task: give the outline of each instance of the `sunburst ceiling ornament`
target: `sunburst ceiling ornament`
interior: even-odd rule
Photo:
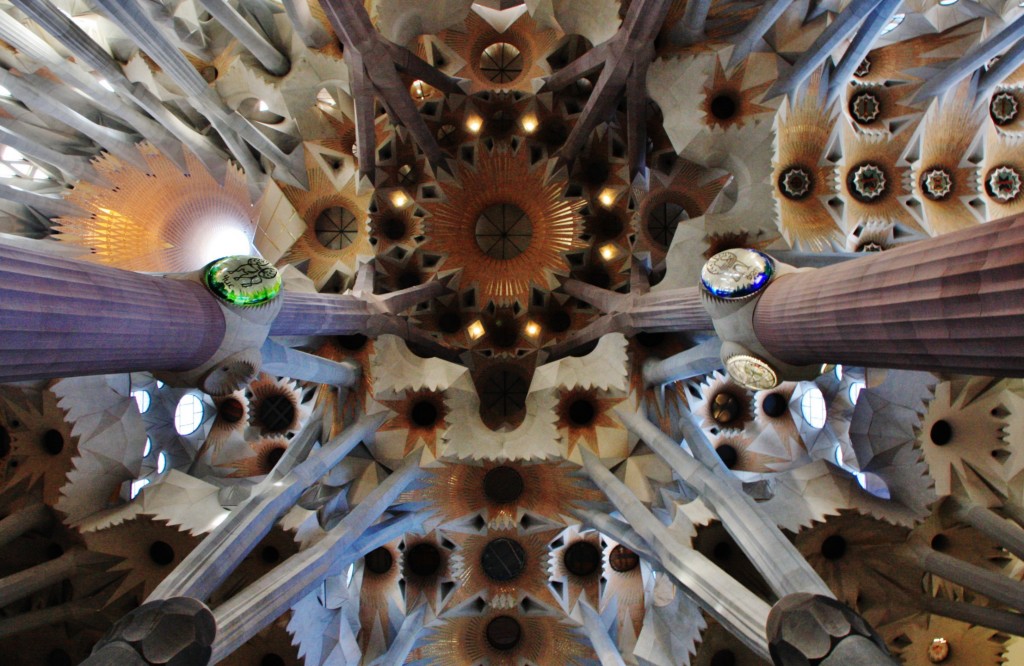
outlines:
[[[542,165],[530,165],[528,151],[499,145],[489,150],[482,146],[477,150],[475,165],[458,162],[457,181],[440,183],[446,199],[442,202],[423,204],[431,216],[424,220],[428,238],[423,249],[445,254],[444,269],[462,269],[461,288],[477,285],[481,300],[499,304],[526,303],[531,288],[552,289],[558,285],[554,275],[567,273],[566,252],[584,246],[578,238],[581,221],[579,213],[584,201],[568,199],[563,195],[564,183],[549,179]],[[503,242],[513,251],[496,257],[488,250]],[[492,218],[496,220],[483,225],[483,241],[478,236],[478,226]],[[528,226],[529,240],[518,232]]]
[[[111,184],[107,187],[81,180],[68,196],[68,200],[90,214],[86,217],[69,216],[58,219],[59,239],[92,249],[90,260],[124,269],[157,272],[186,272],[200,268],[208,262],[230,254],[248,254],[248,240],[252,237],[259,210],[251,201],[244,174],[233,166],[227,169],[223,184],[219,183],[191,153],[184,154],[189,173],[185,173],[151,144],[143,143],[137,147],[149,169],[145,173],[106,153],[94,162],[94,169]]]
[[[532,92],[532,79],[551,73],[544,58],[552,51],[560,36],[558,31],[541,25],[528,13],[523,13],[517,20],[504,30],[498,31],[475,11],[470,11],[462,26],[440,32],[436,38],[452,51],[465,65],[450,73],[467,78],[471,81],[470,93],[486,90],[518,90],[524,92]]]
[[[282,186],[282,192],[295,209],[296,214],[306,223],[306,229],[280,260],[279,264],[299,264],[308,261],[306,272],[318,288],[322,288],[332,276],[340,272],[346,280],[355,273],[359,256],[372,256],[373,248],[370,242],[369,211],[373,193],[357,193],[355,178],[350,176],[340,187],[333,175],[326,172],[321,164],[308,164],[309,190],[305,190],[291,186]],[[307,164],[313,159],[307,158]]]

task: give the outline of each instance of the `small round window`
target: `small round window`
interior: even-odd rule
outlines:
[[[813,428],[820,428],[824,426],[826,421],[826,405],[823,395],[819,389],[815,387],[810,389],[803,394],[800,401],[801,414],[806,422]]]
[[[175,412],[175,428],[179,435],[186,436],[190,435],[196,431],[202,423],[204,414],[204,406],[200,398],[194,394],[187,394],[182,397],[177,406]]]
[[[139,390],[132,391],[131,395],[135,399],[139,412],[143,414],[149,410],[151,405],[151,397],[148,391],[139,389]]]

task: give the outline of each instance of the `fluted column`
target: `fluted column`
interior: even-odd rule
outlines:
[[[583,627],[599,660],[601,666],[626,666],[618,647],[612,639],[601,617],[596,610],[582,599],[579,603],[583,621]]]
[[[762,5],[760,11],[734,40],[735,46],[728,66],[730,70],[742,63],[753,51],[763,37],[794,0],[767,0]]]
[[[926,571],[985,596],[992,600],[1017,610],[1024,610],[1024,583],[936,551],[924,545],[918,544],[909,549],[914,563]]]
[[[81,549],[72,549],[55,559],[37,565],[6,577],[0,580],[0,606],[6,606],[68,578],[86,567],[111,563],[111,558]]]
[[[1001,376],[1024,376],[1024,355],[1018,353],[1024,340],[1024,219],[1016,216],[827,268],[784,275],[769,284],[757,304],[753,319],[754,334],[763,346],[779,359],[794,365],[829,363]]]
[[[691,455],[644,417],[628,410],[615,410],[619,418],[630,431],[637,435],[688,485],[701,497],[713,512],[717,514],[726,529],[779,597],[796,593],[809,593],[826,596],[832,595],[828,587],[772,520],[743,491],[741,482],[733,476],[715,459],[715,469],[695,458],[698,449],[705,449],[705,458],[714,457],[713,448],[705,441],[698,441],[702,434],[688,413],[683,415],[680,423],[690,447],[696,451]]]
[[[972,503],[967,500],[952,499],[955,516],[974,527],[1014,555],[1019,558],[1024,558],[1024,528],[1000,516],[990,509],[986,507]]]
[[[371,662],[369,666],[389,666],[393,664],[404,664],[422,632],[424,627],[427,604],[423,603],[406,616],[392,642],[385,653]]]
[[[645,507],[626,485],[610,471],[589,450],[583,449],[584,469],[596,486],[606,495],[628,524],[623,530],[612,530],[629,535],[624,543],[670,575],[675,584],[704,610],[759,656],[767,658],[768,652],[764,631],[770,609],[766,603],[699,552],[689,547],[678,538]],[[610,523],[612,519],[597,522]],[[639,538],[643,544],[635,544]]]
[[[324,47],[331,41],[332,37],[323,26],[316,21],[312,14],[307,0],[282,0],[285,10],[296,32],[307,47],[317,49]]]
[[[1024,615],[991,607],[977,605],[970,603],[949,600],[940,597],[922,596],[919,600],[922,609],[930,613],[953,619],[973,625],[978,625],[1006,633],[1019,636],[1024,635]]]
[[[201,365],[217,351],[225,332],[224,316],[214,296],[196,283],[144,275],[35,252],[0,242],[0,383],[32,379],[157,370],[187,370]]]

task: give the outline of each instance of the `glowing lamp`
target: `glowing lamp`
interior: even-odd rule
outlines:
[[[472,340],[477,340],[482,337],[486,331],[481,321],[480,320],[476,320],[467,327],[467,332]]]

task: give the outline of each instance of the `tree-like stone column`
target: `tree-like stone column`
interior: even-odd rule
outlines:
[[[1024,356],[1016,352],[1024,341],[1024,217],[1012,217],[908,245],[872,256],[817,270],[790,273],[770,282],[759,299],[753,317],[754,335],[769,353],[795,366],[829,363],[1003,376],[1024,376]]]
[[[284,513],[292,508],[306,489],[330,470],[351,450],[376,430],[386,417],[381,415],[363,417],[286,474],[275,474],[276,469],[254,490],[253,495],[233,510],[226,520],[215,528],[154,590],[149,597],[150,601],[182,596],[189,596],[205,599],[232,573],[237,566],[255,547]],[[283,455],[278,465],[287,460]]]
[[[763,631],[770,611],[768,605],[742,584],[723,571],[706,557],[680,540],[644,506],[631,490],[599,461],[595,455],[583,448],[584,469],[591,479],[621,514],[628,525],[623,524],[611,518],[597,519],[591,523],[642,556],[668,574],[677,587],[748,647],[762,658],[767,658],[768,650]]]
[[[765,579],[774,592],[780,596],[802,592],[830,596],[832,592],[776,525],[743,490],[741,482],[718,462],[713,449],[688,412],[684,414],[680,425],[694,454],[690,454],[644,417],[628,410],[615,410],[626,428],[642,439],[718,516],[727,530]]]
[[[419,465],[419,452],[414,452],[388,477],[353,509],[317,544],[292,556],[215,609],[218,631],[212,654],[214,662],[223,659],[308,594],[327,577],[338,574],[356,559],[374,548],[397,538],[402,534],[419,529],[426,515],[406,514],[382,525],[370,543],[366,535],[372,523],[386,511],[409,485],[425,473]]]

